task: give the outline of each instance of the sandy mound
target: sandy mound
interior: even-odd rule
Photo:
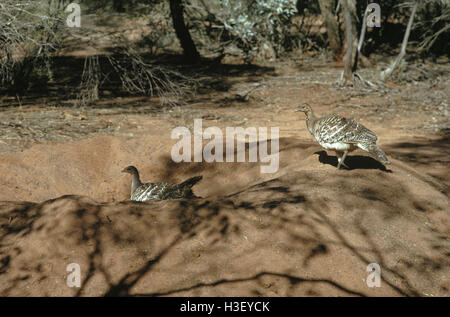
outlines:
[[[335,170],[336,158],[328,155],[309,140],[280,139],[280,170],[275,174],[261,174],[258,163],[173,163],[168,155],[171,146],[160,142],[161,137],[154,135],[131,140],[117,137],[97,137],[82,142],[38,145],[22,152],[3,155],[0,165],[2,177],[0,197],[0,296],[49,296],[154,295],[220,296],[299,296],[316,295],[335,296],[358,295],[376,296],[407,295],[449,295],[450,282],[449,203],[445,187],[437,179],[393,158],[388,170],[371,158],[357,151],[347,162],[351,170]],[[130,180],[128,175],[119,173],[129,163],[138,166],[145,181],[159,180],[180,181],[194,175],[203,175],[203,180],[194,187],[194,192],[204,198],[193,200],[178,200],[144,203],[127,202]],[[82,288],[68,288],[66,265],[77,262],[81,267]],[[381,266],[381,288],[368,288],[366,266],[374,262]]]

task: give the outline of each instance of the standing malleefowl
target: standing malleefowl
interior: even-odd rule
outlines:
[[[348,153],[359,148],[372,154],[380,162],[384,164],[390,164],[390,163],[384,152],[376,145],[377,137],[374,133],[356,121],[333,114],[321,118],[317,118],[308,104],[304,104],[295,109],[295,112],[304,112],[306,115],[306,122],[308,130],[315,138],[318,143],[325,149],[335,151],[338,159],[338,163],[337,168],[339,169],[342,165],[348,168],[345,164],[344,161]]]
[[[192,186],[201,180],[203,176],[195,176],[179,184],[172,184],[164,182],[150,183],[142,183],[137,168],[133,166],[129,166],[122,170],[122,172],[132,174],[131,192],[130,199],[134,201],[146,201],[156,199],[160,200],[180,198],[196,198],[192,191]]]

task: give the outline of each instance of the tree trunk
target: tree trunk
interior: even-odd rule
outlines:
[[[352,54],[351,59],[352,57],[352,73],[356,72],[355,65],[356,67],[355,62],[357,57],[358,43],[358,22],[359,22],[357,10],[357,5],[356,0],[342,0],[347,2],[348,9],[349,9],[351,25],[352,39],[352,46],[351,50]]]
[[[353,76],[352,75],[352,61],[353,39],[352,22],[351,15],[347,0],[342,0],[342,6],[344,18],[345,28],[346,51],[344,58],[344,78],[345,82],[352,81]]]
[[[341,59],[342,47],[339,35],[339,28],[338,23],[336,19],[333,6],[334,2],[333,0],[318,0],[322,16],[327,30],[327,34],[330,48],[334,59],[337,60]]]
[[[170,0],[170,9],[174,28],[183,50],[185,56],[188,62],[195,62],[199,60],[200,56],[198,52],[192,39],[188,29],[185,24],[184,17],[184,8],[182,0]]]

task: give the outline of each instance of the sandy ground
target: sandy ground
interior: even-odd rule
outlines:
[[[374,109],[363,105],[380,104],[380,100],[395,100],[393,96],[378,97],[370,96],[343,98],[347,92],[333,90],[326,83],[283,80],[284,85],[271,85],[267,78],[265,90],[248,103],[222,101],[211,106],[217,96],[208,96],[160,115],[151,112],[116,114],[105,118],[123,130],[113,135],[92,135],[70,142],[37,142],[14,152],[3,151],[0,159],[0,296],[92,296],[115,295],[224,296],[450,296],[450,291],[449,142],[448,136],[421,129],[420,124],[432,121],[433,114],[426,113],[420,118],[415,111],[380,118]],[[169,155],[175,141],[170,138],[171,130],[178,126],[192,127],[194,118],[203,118],[204,127],[216,126],[224,131],[227,126],[280,126],[280,167],[274,175],[260,173],[260,163],[174,163]],[[336,112],[356,118],[379,136],[379,143],[393,163],[385,168],[363,151],[352,152],[346,161],[351,170],[337,170],[334,153],[324,151],[307,132],[303,114],[293,114],[294,105],[308,101],[318,113]],[[193,190],[201,199],[137,203],[129,201],[130,176],[119,171],[131,163],[140,169],[142,180],[180,182],[194,175],[203,175],[203,179]],[[379,263],[381,270],[381,287],[369,288],[366,283],[368,263]],[[81,269],[81,288],[68,288],[66,266],[77,262]],[[305,74],[301,68],[292,73]]]

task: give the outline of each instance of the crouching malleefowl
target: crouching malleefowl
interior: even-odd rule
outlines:
[[[358,148],[370,153],[382,164],[390,164],[390,163],[384,152],[376,145],[377,137],[374,133],[356,121],[332,114],[321,118],[317,118],[308,104],[304,104],[295,109],[295,112],[304,112],[306,115],[306,122],[309,132],[314,136],[316,140],[323,148],[336,151],[338,161],[338,170],[342,165],[348,168],[345,164],[344,161],[348,153]]]
[[[179,198],[193,198],[197,197],[193,193],[191,187],[202,179],[202,176],[193,177],[179,184],[172,184],[164,182],[152,183],[142,183],[137,168],[133,166],[129,166],[122,170],[122,172],[132,174],[131,195],[130,199],[134,201],[146,201],[156,199],[161,200]]]

